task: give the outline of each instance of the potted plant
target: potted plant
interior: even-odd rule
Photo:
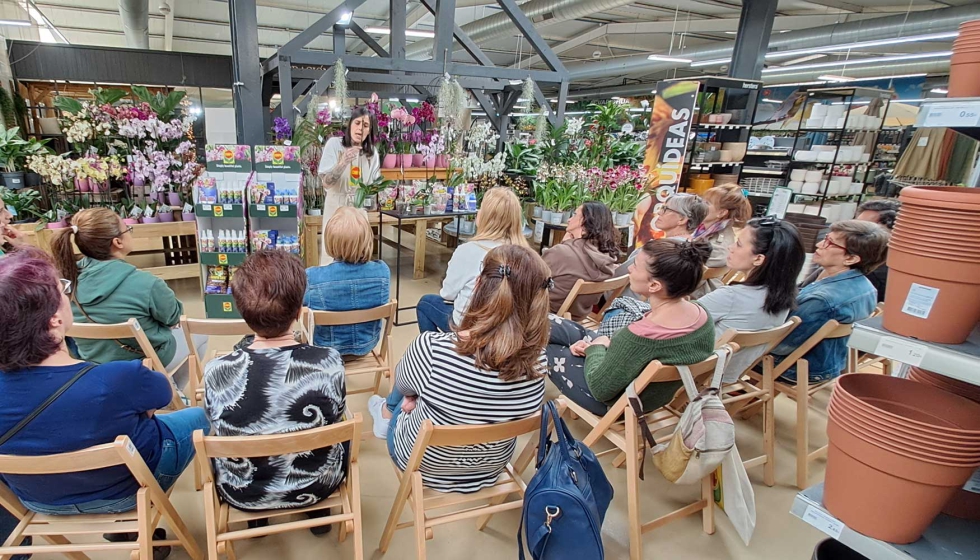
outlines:
[[[541,156],[536,146],[515,142],[510,144],[506,148],[506,152],[505,161],[507,173],[522,176],[534,176],[541,161]]]
[[[578,187],[576,183],[570,182],[559,183],[555,195],[554,203],[556,212],[552,216],[552,224],[559,224],[567,222],[571,212],[576,206],[579,198]]]
[[[48,229],[60,229],[68,227],[66,218],[61,210],[55,209],[51,209],[39,215],[38,224],[36,228],[37,231],[47,228]]]
[[[14,223],[26,223],[34,221],[41,215],[39,204],[41,200],[41,196],[39,192],[33,189],[26,188],[15,191],[7,188],[0,188],[0,196],[6,206],[17,218]]]
[[[25,187],[24,174],[24,165],[28,157],[41,154],[47,152],[45,145],[49,140],[40,141],[34,140],[26,141],[19,136],[19,127],[14,127],[0,132],[0,166],[3,170],[2,175],[6,186],[11,189],[19,189]]]
[[[379,193],[390,187],[395,181],[382,178],[372,183],[367,183],[359,179],[352,181],[357,188],[354,194],[353,206],[356,208],[363,208],[366,202],[369,198],[374,197]]]

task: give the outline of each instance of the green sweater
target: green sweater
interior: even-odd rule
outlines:
[[[94,322],[102,324],[122,323],[132,318],[137,319],[165,367],[174,358],[176,351],[176,341],[171,328],[179,323],[183,307],[165,281],[124,261],[116,259],[100,261],[85,257],[78,262],[79,278],[75,288],[77,300],[91,319],[86,318],[76,303],[72,302],[74,320],[78,323]],[[102,364],[110,361],[139,359],[144,356],[127,351],[114,340],[77,340],[80,358]],[[135,339],[122,339],[123,344],[138,348]]]
[[[627,328],[623,328],[614,335],[608,348],[601,345],[591,345],[586,350],[585,376],[590,392],[598,400],[611,405],[624,393],[628,385],[638,377],[651,361],[657,360],[666,365],[691,365],[707,359],[714,350],[715,339],[713,322],[709,315],[706,323],[691,333],[673,339],[653,340],[636,335]],[[670,402],[682,381],[651,383],[640,395],[645,411],[653,411]]]

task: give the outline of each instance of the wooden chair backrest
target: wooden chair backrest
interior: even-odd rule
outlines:
[[[743,281],[746,277],[744,273],[740,271],[729,270],[727,274],[722,278],[722,283],[726,285],[731,285],[732,283],[739,282]]]
[[[777,327],[769,329],[757,331],[741,331],[734,329],[728,329],[716,343],[716,347],[729,343],[734,342],[744,349],[758,346],[765,345],[765,350],[762,354],[767,354],[774,348],[801,323],[801,318],[793,316],[787,322]]]
[[[703,283],[704,282],[715,279],[719,279],[725,277],[729,273],[730,269],[727,267],[712,267],[714,268],[705,267],[702,278]]]
[[[220,336],[246,336],[256,334],[242,319],[198,319],[181,316],[180,323],[190,353],[197,359],[199,364],[203,367],[204,361],[202,356],[198,355],[196,346],[191,335]]]
[[[433,446],[460,446],[484,444],[505,440],[531,433],[540,428],[541,420],[541,411],[525,419],[493,424],[462,426],[436,426],[428,419],[423,421],[421,429],[413,447],[405,472],[409,473],[417,469],[421,463],[424,454],[427,448]]]
[[[390,335],[397,311],[397,300],[392,299],[388,303],[369,309],[337,312],[314,310],[304,307],[301,312],[300,319],[301,328],[308,342],[312,343],[314,326],[327,326],[350,325],[382,320],[384,324],[381,340],[380,357],[386,360],[389,349]]]
[[[780,376],[793,366],[818,344],[826,339],[832,339],[849,337],[853,330],[853,324],[842,324],[834,320],[829,320],[822,327],[790,354],[783,359],[775,368],[773,373],[776,378]]]
[[[604,294],[610,292],[603,307],[599,312],[601,314],[611,303],[615,299],[620,296],[625,289],[629,284],[629,279],[628,275],[624,275],[599,282],[590,282],[583,279],[578,279],[564,301],[556,314],[560,317],[564,316],[579,297],[587,295]]]
[[[146,358],[150,359],[154,370],[169,376],[169,372],[158,356],[138,321],[133,318],[123,323],[109,324],[80,323],[74,322],[66,335],[73,338],[87,340],[112,340],[135,339]]]
[[[203,431],[199,430],[192,435],[199,463],[203,463],[205,473],[210,473],[210,458],[240,458],[267,457],[307,452],[350,441],[349,457],[352,462],[358,459],[362,418],[359,413],[355,413],[352,418],[332,425],[301,431],[270,435],[252,436],[204,436]]]

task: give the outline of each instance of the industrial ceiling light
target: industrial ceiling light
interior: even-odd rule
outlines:
[[[925,73],[916,73],[912,74],[894,75],[879,76],[864,78],[855,78],[849,83],[856,82],[874,81],[892,79],[897,79],[918,77],[922,77],[928,75]],[[765,87],[769,88],[784,87],[792,87],[824,84],[826,81],[809,81],[805,82],[800,82],[773,84],[765,84]],[[773,79],[779,79],[777,77]]]
[[[817,53],[826,53],[841,50],[850,50],[923,41],[938,40],[954,38],[958,36],[958,31],[928,34],[877,40],[850,43],[817,47],[770,52],[765,55],[765,59],[771,59],[810,54]]]
[[[852,78],[840,75],[820,75],[817,79],[822,81],[840,83],[855,81],[855,78]]]
[[[412,37],[429,38],[435,38],[435,32],[407,29],[405,31],[406,36]],[[366,27],[365,32],[385,35],[389,35],[391,32],[390,28],[380,27]]]
[[[783,103],[783,101],[767,98],[764,98],[763,97],[762,102],[768,103],[779,104]]]
[[[729,58],[725,58],[723,59],[713,59],[709,60],[692,62],[690,67],[698,67],[720,65],[730,63],[731,59]]]
[[[795,65],[826,57],[829,55],[822,53],[805,56],[795,59],[788,61],[783,62],[782,65],[788,66]]]
[[[662,62],[671,62],[685,64],[692,64],[692,59],[668,56],[658,55],[648,55],[648,60]]]
[[[0,25],[17,26],[28,27],[32,25],[32,22],[28,20],[18,20],[0,19]]]
[[[922,53],[868,58],[853,60],[844,60],[822,63],[809,64],[787,67],[773,67],[762,70],[763,74],[769,74],[795,72],[802,70],[828,68],[843,66],[850,66],[872,64],[886,62],[893,62],[931,58],[948,58],[952,56],[952,51],[937,51]]]
[[[948,94],[948,90],[943,88],[934,88],[930,90],[930,93],[940,94],[944,95]]]
[[[338,25],[345,26],[350,24],[353,15],[352,12],[344,12],[341,16],[337,23]]]

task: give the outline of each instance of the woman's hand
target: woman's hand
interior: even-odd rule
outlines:
[[[354,147],[346,148],[341,157],[341,161],[343,165],[347,165],[354,161],[358,156],[359,151],[360,153],[360,148]]]
[[[585,340],[581,340],[574,343],[570,348],[571,353],[576,356],[585,356],[586,349],[590,346],[590,342]]]
[[[10,243],[13,247],[20,247],[25,244],[22,233],[18,230],[9,226],[3,226],[1,234],[4,242]]]
[[[417,396],[404,396],[401,406],[402,413],[409,414],[416,408],[417,402]]]
[[[604,346],[608,348],[611,342],[609,337],[605,336],[601,336],[593,340],[591,344],[596,344]]]

